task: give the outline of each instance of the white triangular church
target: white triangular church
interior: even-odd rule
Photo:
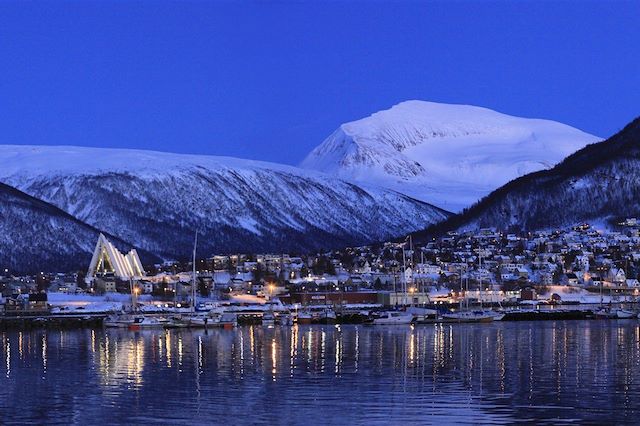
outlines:
[[[113,273],[114,276],[122,280],[136,279],[144,276],[145,272],[142,265],[136,250],[133,249],[124,255],[101,233],[95,248],[86,278],[91,279],[106,273]]]

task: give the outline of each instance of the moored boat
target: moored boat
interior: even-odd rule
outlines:
[[[286,312],[282,313],[280,313],[276,318],[276,323],[280,325],[284,325],[286,326],[293,325],[294,323],[293,317],[290,313]]]
[[[438,314],[438,310],[419,307],[409,307],[406,311],[414,316],[415,322],[420,324],[431,323],[437,321]]]
[[[474,323],[481,322],[490,322],[494,321],[494,315],[487,311],[460,311],[456,312],[452,312],[441,315],[445,321],[456,322]]]
[[[275,315],[270,311],[268,311],[263,314],[262,319],[262,325],[265,326],[271,326],[275,325]]]
[[[179,315],[176,315],[169,317],[164,324],[165,329],[166,328],[185,328],[189,326],[189,319],[190,318]]]
[[[237,321],[237,315],[233,313],[224,313],[220,315],[219,314],[218,320],[215,325],[225,328],[223,329],[231,329],[237,326],[238,322]]]
[[[306,311],[301,311],[297,312],[294,318],[294,321],[298,324],[311,324],[312,322],[312,315],[310,312]]]
[[[157,318],[153,317],[141,316],[136,316],[130,324],[128,324],[128,329],[136,331],[139,330],[144,329],[163,328],[164,323]]]
[[[616,312],[612,311],[611,309],[602,307],[594,312],[595,317],[598,319],[608,319],[617,318]]]
[[[126,328],[132,323],[134,319],[131,315],[123,314],[113,314],[115,315],[110,315],[104,318],[103,323],[104,326],[110,328]]]
[[[198,315],[197,313],[196,315],[192,315],[188,317],[188,323],[189,327],[196,327],[194,328],[202,327],[213,326],[217,319],[206,314]]]
[[[621,309],[615,309],[614,311],[617,319],[627,319],[634,318],[638,315],[634,312],[629,310]]]
[[[492,310],[486,312],[490,313],[488,314],[493,316],[493,321],[502,321],[504,318],[506,313]]]
[[[377,325],[397,325],[410,324],[414,319],[413,314],[407,312],[397,311],[389,311],[382,313],[382,315],[377,317],[372,320],[372,324]]]
[[[337,321],[337,316],[334,310],[330,308],[328,308],[319,313],[318,313],[315,319],[315,322],[322,324],[333,324]]]

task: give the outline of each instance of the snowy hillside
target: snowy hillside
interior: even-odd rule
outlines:
[[[407,101],[363,119],[341,125],[336,131],[310,153],[301,164],[303,168],[321,171],[359,182],[373,183],[399,191],[451,211],[460,211],[498,187],[519,176],[535,171],[550,168],[568,155],[590,143],[597,142],[599,138],[560,123],[546,120],[518,118],[475,106],[442,104],[420,101]]]
[[[25,272],[34,273],[42,270],[57,271],[87,269],[92,252],[98,238],[99,231],[92,227],[83,223],[52,205],[45,203],[4,184],[0,184],[0,269],[9,269],[10,273],[20,273]],[[131,249],[130,245],[112,237],[112,241],[122,249]],[[145,260],[150,261],[157,260],[145,253],[141,253]]]
[[[517,179],[498,189],[463,214],[454,216],[448,220],[420,234],[425,236],[444,232],[454,229],[474,229],[482,227],[493,227],[504,230],[534,230],[560,228],[586,222],[593,224],[606,225],[624,218],[640,216],[640,119],[636,119],[617,134],[603,142],[590,145],[570,156],[552,169],[530,174]]]
[[[166,258],[187,257],[190,252],[195,229],[201,233],[200,254],[207,255],[218,252],[238,252],[297,251],[377,241],[422,228],[448,217],[446,212],[392,191],[371,186],[359,186],[319,173],[276,164],[229,158],[170,154],[146,151],[67,147],[0,146],[0,180],[59,207],[80,220]]]

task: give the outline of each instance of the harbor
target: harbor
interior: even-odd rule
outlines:
[[[640,350],[637,344],[640,322],[633,320],[602,321],[503,321],[484,324],[440,323],[414,326],[304,325],[287,327],[239,326],[232,329],[152,329],[136,332],[118,328],[0,330],[0,411],[6,424],[87,424],[94,420],[133,425],[146,425],[161,417],[169,424],[320,424],[360,424],[365,416],[368,424],[427,422],[433,424],[467,423],[486,424],[635,424],[640,390],[634,371]],[[321,421],[314,421],[318,404],[325,408]]]
[[[199,304],[193,312],[188,308],[158,308],[151,304],[152,310],[142,305],[133,310],[97,310],[76,309],[58,310],[54,313],[49,310],[25,312],[6,312],[0,316],[0,329],[59,328],[122,328],[136,331],[147,328],[230,328],[255,325],[272,326],[287,326],[317,324],[360,324],[376,326],[403,325],[415,325],[439,323],[485,323],[497,321],[535,321],[624,319],[638,321],[639,306],[629,303],[606,307],[586,305],[522,307],[516,306],[491,309],[484,307],[472,307],[468,310],[451,310],[434,307],[406,307],[402,309],[385,309],[380,306],[354,306],[335,309],[322,305],[299,307],[280,303],[247,305],[224,304],[208,302]]]
[[[39,273],[34,276],[13,276],[7,268],[0,278],[0,329],[29,328],[110,327],[137,330],[148,328],[231,328],[250,325],[283,326],[318,324],[416,325],[438,323],[486,323],[500,321],[584,320],[595,319],[637,319],[640,312],[638,301],[640,286],[635,276],[640,227],[634,218],[620,223],[621,231],[602,233],[585,224],[567,230],[521,236],[501,233],[487,229],[465,234],[451,233],[439,240],[415,246],[410,236],[402,243],[387,243],[378,247],[366,246],[304,256],[258,254],[203,257],[198,256],[198,233],[194,237],[191,260],[144,266],[135,249],[123,254],[103,233],[99,235],[86,274]]]

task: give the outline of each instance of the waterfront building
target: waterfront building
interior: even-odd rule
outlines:
[[[111,275],[120,280],[138,279],[146,275],[136,250],[132,249],[125,255],[120,252],[103,234],[100,233],[86,277],[86,281],[92,281],[98,276]]]

